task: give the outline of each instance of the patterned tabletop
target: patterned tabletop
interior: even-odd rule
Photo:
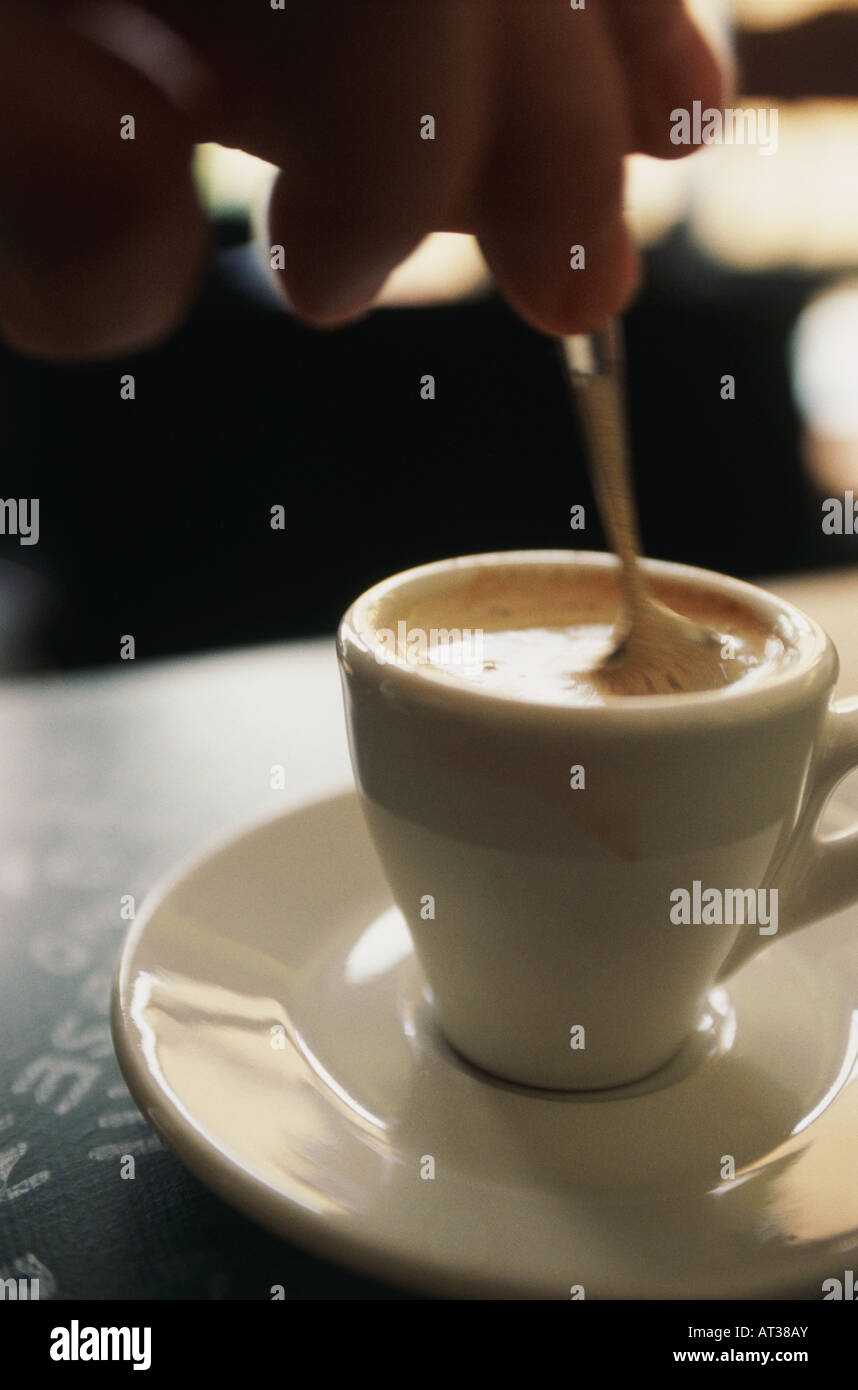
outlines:
[[[178,859],[254,819],[342,789],[351,781],[333,641],[319,641],[145,666],[129,663],[110,673],[7,683],[0,694],[0,1278],[39,1278],[41,1298],[265,1298],[273,1284],[283,1284],[287,1298],[391,1297],[385,1287],[329,1265],[256,1228],[203,1188],[160,1143],[132,1102],[115,1062],[107,1018],[110,987],[129,913]],[[121,1154],[135,1156],[135,1181],[120,1177]]]

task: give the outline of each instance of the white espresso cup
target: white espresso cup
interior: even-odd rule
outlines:
[[[418,604],[437,615],[440,630],[461,628],[475,584],[523,585],[552,574],[574,584],[617,570],[612,556],[584,552],[536,551],[472,556],[430,564],[390,577],[358,598],[341,621],[338,643],[352,761],[366,822],[397,905],[407,921],[443,1033],[465,1058],[499,1077],[529,1085],[568,1090],[611,1087],[641,1079],[667,1063],[697,1028],[709,988],[763,947],[858,898],[858,830],[823,840],[816,827],[830,791],[858,762],[858,700],[830,702],[839,664],[834,645],[818,625],[791,605],[753,586],[709,572],[660,562],[644,562],[652,582],[688,587],[715,604],[737,604],[787,640],[792,657],[752,680],[705,693],[627,697],[596,706],[531,700],[481,687],[411,655],[391,639]]]

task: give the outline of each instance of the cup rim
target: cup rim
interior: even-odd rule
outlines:
[[[381,646],[368,613],[383,599],[404,585],[476,567],[567,564],[592,569],[619,569],[619,561],[613,553],[580,550],[534,549],[480,553],[441,559],[392,574],[357,596],[344,615],[336,632],[338,657],[347,674],[357,666],[365,673],[374,669],[391,694],[423,699],[462,710],[479,711],[483,717],[508,714],[556,721],[559,715],[573,722],[609,725],[626,720],[645,721],[658,714],[661,727],[666,716],[679,717],[684,723],[730,721],[742,716],[758,717],[810,699],[819,685],[834,687],[840,667],[835,646],[823,628],[800,608],[761,587],[715,571],[659,559],[642,558],[643,569],[654,576],[691,584],[739,601],[760,617],[786,616],[802,640],[796,660],[757,683],[738,683],[708,691],[659,695],[620,696],[603,705],[568,704],[561,699],[533,701],[514,693],[454,680],[430,663],[407,662],[398,655],[376,658]]]

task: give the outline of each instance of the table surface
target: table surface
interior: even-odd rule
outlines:
[[[255,1226],[206,1190],[158,1140],[136,1108],[123,1083],[113,1053],[107,1017],[110,986],[127,922],[121,914],[125,895],[140,899],[181,858],[270,811],[274,815],[352,784],[333,640],[319,640],[91,673],[0,683],[0,1278],[38,1275],[43,1298],[260,1299],[281,1283],[289,1298],[386,1298],[411,1296],[318,1259]],[[858,569],[772,582],[766,586],[802,607],[828,629],[841,654],[840,695],[858,694]],[[135,1155],[134,1181],[121,1178],[119,1154]],[[284,790],[271,789],[271,770],[283,767]]]

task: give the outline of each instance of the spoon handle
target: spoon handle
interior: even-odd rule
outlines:
[[[620,558],[623,568],[623,578],[633,619],[645,602],[646,594],[638,564],[640,545],[638,521],[631,485],[625,422],[622,331],[618,320],[612,320],[604,330],[585,335],[574,335],[561,339],[561,346],[569,377],[580,406],[588,439],[590,472],[608,542]]]

